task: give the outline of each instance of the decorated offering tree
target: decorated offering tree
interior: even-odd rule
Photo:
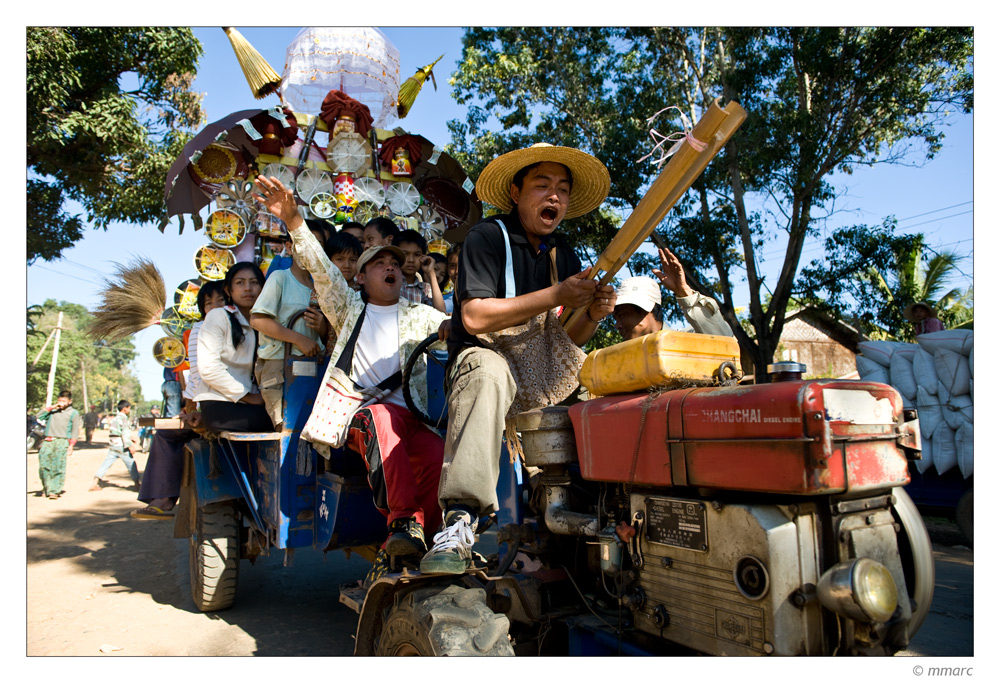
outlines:
[[[201,282],[222,279],[230,266],[239,261],[254,261],[266,274],[271,267],[287,267],[291,247],[283,221],[265,211],[252,197],[253,180],[259,175],[272,176],[294,190],[302,218],[324,220],[336,229],[350,220],[364,224],[375,217],[387,217],[402,228],[418,230],[427,240],[431,250],[444,254],[483,214],[472,183],[458,162],[440,147],[397,123],[411,111],[420,89],[441,57],[421,68],[400,87],[399,52],[380,30],[373,28],[303,28],[287,47],[284,71],[280,76],[234,28],[225,29],[255,98],[276,100],[266,107],[235,112],[204,127],[177,157],[166,178],[161,232],[175,216],[182,231],[187,219],[208,238],[193,256],[196,276],[179,285],[176,305],[165,308],[163,330],[175,339],[200,316],[191,302]],[[156,358],[169,367],[178,359],[176,345],[160,341]]]

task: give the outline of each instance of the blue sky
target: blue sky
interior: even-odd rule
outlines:
[[[903,230],[924,232],[932,249],[955,251],[964,258],[960,266],[964,275],[952,285],[964,287],[972,283],[973,213],[973,116],[956,115],[954,125],[947,129],[942,152],[933,161],[917,166],[878,166],[834,179],[845,191],[834,214],[820,226],[823,231],[854,223],[879,224],[887,215],[896,215]],[[114,225],[107,231],[87,230],[85,238],[56,262],[40,262],[26,269],[27,304],[34,304],[53,298],[92,307],[97,306],[101,277],[112,270],[112,262],[126,262],[132,254],[152,258],[162,272],[169,291],[187,278],[194,277],[193,253],[208,240],[188,225],[180,236],[174,222],[161,235],[153,225]],[[448,79],[461,55],[462,29],[457,27],[382,28],[400,52],[400,80],[410,76],[418,68],[445,54],[435,70],[438,90],[426,83],[410,115],[397,124],[442,146],[449,141],[446,124],[449,119],[464,119],[464,112],[449,95]],[[278,104],[276,94],[260,101],[253,99],[228,40],[221,27],[195,28],[195,34],[205,47],[194,88],[206,94],[203,104],[210,122],[234,111]],[[298,27],[260,28],[237,27],[280,74],[284,63],[285,48],[298,31]],[[152,359],[151,346],[162,334],[154,326],[133,338],[140,355],[135,366],[147,398],[157,397],[163,369]],[[783,254],[783,243],[775,242],[763,248],[763,268],[773,282]],[[802,265],[823,253],[821,244],[806,245]],[[746,302],[747,294],[738,290],[736,300]],[[920,165],[919,154],[909,160]]]

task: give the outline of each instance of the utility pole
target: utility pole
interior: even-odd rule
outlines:
[[[59,348],[61,333],[61,326],[63,318],[63,311],[58,313],[57,323],[55,331],[53,354],[47,383],[46,406],[52,406],[52,398]]]

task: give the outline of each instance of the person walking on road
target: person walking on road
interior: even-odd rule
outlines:
[[[133,442],[134,436],[129,415],[131,410],[131,404],[126,400],[121,400],[117,405],[118,412],[111,422],[109,439],[110,445],[105,459],[95,474],[94,482],[89,490],[94,491],[100,490],[103,483],[103,477],[118,458],[125,464],[135,485],[138,486],[140,481],[136,464],[134,459],[135,447]]]
[[[92,442],[93,434],[99,422],[100,418],[96,405],[92,405],[90,411],[83,416],[83,422],[85,434],[85,441],[89,447]]]
[[[71,455],[78,438],[81,422],[79,411],[72,407],[72,392],[65,390],[60,392],[56,404],[44,409],[38,414],[46,418],[45,439],[39,451],[39,474],[42,484],[42,494],[53,500],[58,499],[63,493],[68,455]]]

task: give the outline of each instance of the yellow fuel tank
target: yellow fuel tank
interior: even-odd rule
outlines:
[[[738,342],[734,337],[664,330],[588,353],[580,372],[580,382],[594,396],[600,396],[641,391],[653,386],[668,385],[686,386],[692,381],[711,381],[722,362],[733,361],[738,369],[740,353]]]

